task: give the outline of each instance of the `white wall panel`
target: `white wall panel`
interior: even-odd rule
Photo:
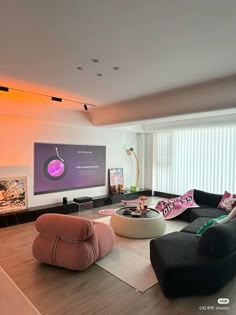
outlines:
[[[62,197],[66,196],[70,202],[75,197],[87,195],[92,196],[104,195],[108,193],[108,186],[76,190],[39,195],[35,196],[33,193],[34,167],[33,146],[34,142],[40,142],[74,144],[106,145],[106,168],[124,167],[124,174],[125,184],[128,188],[136,181],[136,173],[134,165],[134,161],[131,157],[127,155],[126,149],[131,145],[136,149],[137,143],[136,133],[129,131],[95,127],[87,127],[69,124],[20,118],[0,117],[1,136],[0,147],[0,177],[27,176],[28,184],[28,201],[30,207],[53,203],[62,201]]]

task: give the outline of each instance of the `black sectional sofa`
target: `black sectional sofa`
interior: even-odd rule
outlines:
[[[160,285],[165,295],[170,297],[210,294],[219,290],[233,277],[236,272],[236,218],[226,223],[216,225],[212,226],[205,230],[201,236],[196,236],[196,232],[200,227],[211,219],[228,213],[225,210],[216,208],[222,197],[222,195],[213,194],[198,190],[194,190],[194,196],[196,203],[201,206],[198,208],[191,208],[182,213],[179,217],[191,223],[179,232],[170,233],[150,241],[150,260]]]

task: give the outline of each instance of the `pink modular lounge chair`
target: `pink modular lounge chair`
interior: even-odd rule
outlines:
[[[104,256],[111,251],[115,240],[114,233],[110,226],[104,223],[92,221],[85,218],[59,214],[52,214],[48,213],[40,216],[36,221],[35,226],[39,233],[37,237],[35,238],[32,249],[33,256],[40,262],[62,267],[73,270],[85,270],[98,259]]]

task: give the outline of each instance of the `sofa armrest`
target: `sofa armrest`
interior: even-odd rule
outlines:
[[[198,247],[199,251],[204,254],[215,257],[223,257],[229,255],[236,247],[236,218],[226,223],[213,225],[204,231],[199,240]]]

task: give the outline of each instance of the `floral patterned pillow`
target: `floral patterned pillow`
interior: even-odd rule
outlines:
[[[226,191],[225,192],[220,202],[217,207],[218,208],[220,208],[226,210],[228,212],[230,212],[236,205],[236,194],[232,194]]]

